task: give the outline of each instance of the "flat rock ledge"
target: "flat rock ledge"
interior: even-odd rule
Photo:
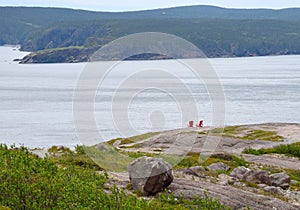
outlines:
[[[191,199],[197,196],[204,197],[205,193],[210,197],[218,199],[221,203],[234,209],[246,209],[249,207],[254,210],[262,210],[260,209],[269,210],[280,209],[299,210],[300,207],[276,198],[258,194],[253,192],[247,191],[242,190],[231,186],[224,186],[206,182],[200,181],[196,181],[176,178],[173,182],[168,188],[170,190],[177,196],[183,194],[185,198]]]

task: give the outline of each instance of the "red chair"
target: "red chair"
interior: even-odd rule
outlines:
[[[195,125],[198,127],[203,127],[203,120],[200,120],[199,124]]]
[[[193,126],[194,128],[194,121],[189,121],[188,123],[188,127],[192,128]]]

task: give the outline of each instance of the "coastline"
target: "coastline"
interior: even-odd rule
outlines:
[[[89,56],[99,48],[95,48],[89,49],[91,48],[77,47],[65,48],[55,49],[57,48],[33,52],[25,51],[21,51],[21,45],[15,45],[5,44],[0,47],[7,47],[11,49],[20,53],[20,56],[11,58],[10,62],[17,62],[20,64],[57,64],[80,63],[85,63],[89,61]],[[204,58],[209,60],[228,59],[245,59],[258,58],[273,57],[286,56],[284,57],[291,56],[300,56],[300,54],[271,54],[267,55],[262,55],[240,56],[220,56],[210,57]],[[143,59],[143,57],[134,58],[134,57],[123,61],[148,61],[171,60],[173,59],[165,56],[159,56],[155,55],[151,56],[146,55],[147,58]],[[186,57],[181,60],[188,59],[198,59],[200,58]],[[55,57],[59,57],[62,56],[59,60],[55,59]],[[79,52],[82,50],[82,54]],[[57,53],[56,51],[61,51]],[[76,52],[74,57],[74,52]]]
[[[58,63],[77,63],[88,62],[90,57],[97,49],[91,48],[93,49],[86,48],[80,49],[76,48],[64,49],[51,49],[44,51],[31,52],[23,58],[19,59],[15,59],[14,61],[18,61],[21,64],[35,64]],[[219,56],[207,57],[207,59],[219,59],[226,58],[230,59],[239,58],[252,58],[265,57],[288,56],[296,56],[300,54],[282,54],[277,54],[258,55],[238,56]],[[126,61],[136,61],[167,60],[174,59],[164,55],[156,55],[150,56],[147,54],[138,56],[126,59]],[[185,57],[183,58],[176,58],[179,59],[198,59],[193,57]],[[113,60],[119,60],[117,57]]]
[[[300,177],[296,177],[300,170],[300,159],[289,155],[279,154],[265,154],[255,155],[246,153],[246,149],[252,148],[258,151],[262,148],[276,148],[276,146],[284,144],[293,145],[300,150],[300,124],[296,123],[267,123],[261,124],[230,126],[225,127],[223,131],[217,128],[187,128],[144,134],[132,137],[115,139],[89,147],[81,146],[84,150],[86,155],[90,157],[96,165],[103,169],[108,174],[109,180],[108,185],[116,185],[118,188],[123,189],[128,193],[133,193],[128,187],[130,182],[127,170],[128,163],[138,158],[145,156],[162,158],[173,165],[174,182],[167,188],[171,192],[175,193],[175,196],[182,194],[183,198],[190,199],[192,195],[201,195],[207,190],[208,195],[215,199],[218,199],[223,205],[228,206],[234,209],[240,208],[244,205],[254,209],[258,209],[262,206],[275,207],[285,207],[289,209],[297,209],[300,205]],[[277,173],[291,176],[291,188],[287,190],[283,190],[279,188],[270,187],[264,184],[259,184],[255,183],[256,179],[246,182],[236,180],[231,177],[232,171],[240,167],[245,167],[253,173],[276,174]],[[79,158],[77,152],[82,150],[77,149],[71,155],[68,148],[60,147],[53,147],[49,149],[37,150],[49,153],[41,155],[42,159],[47,156],[59,162],[63,163],[67,160],[69,155],[75,159]],[[201,150],[201,146],[206,141],[214,141],[221,137],[220,144],[212,154],[203,161],[199,161]],[[230,169],[223,171],[210,171],[210,165],[221,163],[227,165]],[[195,140],[194,144],[191,148],[187,144],[190,138]],[[30,150],[35,154],[40,156],[40,153]],[[201,171],[192,171],[198,167]],[[270,189],[274,191],[266,191]]]
[[[271,141],[267,141],[268,144],[263,144],[260,146],[265,146],[272,147],[281,144],[290,144],[300,142],[300,139],[298,139],[300,136],[300,123],[257,123],[253,124],[246,124],[230,125],[222,127],[215,127],[205,126],[201,128],[179,128],[161,131],[146,133],[141,134],[137,136],[122,137],[118,137],[113,139],[108,140],[104,142],[89,146],[96,146],[103,143],[106,144],[115,140],[136,138],[141,136],[148,137],[149,135],[156,134],[159,136],[164,134],[164,137],[168,138],[175,135],[180,135],[180,133],[189,133],[215,130],[219,129],[234,128],[247,128],[249,130],[258,130],[274,132],[280,136],[284,136],[284,141],[273,142]],[[36,148],[32,148],[29,150],[36,151],[46,151],[54,146],[61,147],[68,147],[62,144],[61,145],[57,144],[58,145],[51,145],[48,147]],[[139,141],[144,141],[149,140],[148,138],[140,139],[139,137]],[[76,145],[70,148],[73,152],[76,146]],[[114,145],[117,149],[119,144]],[[223,137],[228,137],[225,133]],[[252,143],[255,144],[254,138]],[[208,132],[206,135],[210,135]],[[262,141],[260,142],[267,143]],[[131,144],[128,145],[131,146]],[[221,136],[223,135],[218,135]]]

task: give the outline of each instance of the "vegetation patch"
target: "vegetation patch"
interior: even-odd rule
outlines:
[[[117,139],[113,139],[106,142],[106,144],[110,145],[108,146],[112,146],[118,141],[120,141],[124,138],[115,138]]]
[[[256,155],[273,154],[283,154],[288,156],[297,157],[300,159],[300,142],[298,142],[296,143],[284,145],[279,145],[272,148],[263,148],[256,150],[257,149],[248,148],[243,151],[243,153]]]
[[[103,169],[113,171],[120,172],[127,171],[129,163],[133,161],[134,159],[122,153],[116,149],[112,147],[110,147],[106,150],[105,151],[101,151],[94,147],[86,147],[85,151],[92,160]]]
[[[284,140],[284,137],[278,135],[277,132],[273,131],[255,130],[249,130],[246,135],[242,137],[240,137],[241,139],[250,140],[262,140],[275,142],[279,142]]]
[[[71,154],[72,152],[69,148],[62,146],[52,146],[52,147],[48,149],[48,152],[51,154],[67,154],[65,153]]]
[[[122,141],[121,139],[121,144],[128,144],[138,142],[152,137],[160,134],[160,132],[151,132],[149,133],[143,134],[136,136],[131,137],[123,139]]]
[[[209,135],[226,136],[224,137],[237,138],[243,140],[262,140],[266,141],[279,142],[284,140],[284,137],[278,135],[277,132],[273,131],[257,130],[253,130],[246,128],[248,127],[240,126],[228,126],[224,128],[215,128],[209,131],[202,131],[197,134]]]
[[[113,146],[114,143],[118,141],[120,141],[120,145],[132,144],[138,142],[152,137],[156,135],[158,135],[161,133],[159,132],[149,132],[151,133],[142,134],[140,135],[127,138],[117,138],[106,142],[108,145]],[[134,148],[139,146],[141,145],[134,145],[130,148]],[[130,147],[125,147],[128,148]]]
[[[109,209],[143,209],[147,210],[158,209],[177,209],[181,210],[190,209],[225,209],[225,207],[218,201],[207,196],[203,198],[197,197],[191,200],[182,198],[177,199],[173,194],[161,194],[160,196],[149,201],[126,193],[115,186],[111,187],[108,193],[103,189],[108,177],[105,173],[99,173],[94,169],[89,169],[67,165],[64,167],[60,167],[49,157],[42,159],[37,156],[30,153],[26,147],[16,148],[15,147],[9,148],[3,144],[0,147],[0,209],[7,210],[6,206],[12,209]],[[77,150],[81,151],[82,147]],[[74,156],[78,155],[74,152]]]
[[[228,126],[224,128],[217,128],[213,129],[210,131],[208,132],[211,134],[229,135],[233,135],[241,133],[239,132],[245,130],[246,128],[239,126]]]
[[[296,182],[297,183],[291,182],[291,189],[295,190],[300,191],[300,170],[285,169],[285,172],[290,176],[291,180],[295,180]]]
[[[233,169],[239,166],[243,166],[247,167],[249,165],[248,164],[243,158],[232,155],[233,156],[224,156],[224,158],[221,156],[215,157],[217,156],[212,156],[204,160],[201,160],[201,155],[200,157],[199,153],[191,153],[193,152],[189,153],[174,167],[177,168],[185,168],[202,165],[202,166],[206,167],[214,163],[221,162],[225,163],[226,164],[232,169]],[[229,173],[231,171],[230,169]]]

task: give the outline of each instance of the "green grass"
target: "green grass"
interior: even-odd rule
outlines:
[[[69,148],[61,146],[52,146],[52,147],[48,149],[48,152],[51,154],[60,154],[58,153],[63,154],[67,154],[65,153],[71,154],[72,152]]]
[[[206,167],[213,163],[222,162],[226,164],[230,167],[230,170],[227,172],[225,173],[228,173],[233,169],[239,166],[248,166],[248,164],[244,159],[233,155],[229,155],[224,158],[222,157],[218,157],[212,156],[203,161],[203,160],[199,159],[201,158],[199,154],[200,153],[193,153],[191,152],[189,153],[175,165],[175,168],[186,168],[196,166],[201,166],[199,165]]]
[[[72,153],[73,154],[64,154],[60,156],[49,157],[55,163],[63,167],[71,166],[75,166],[80,167],[86,169],[92,169],[99,170],[103,170],[103,168],[102,168],[97,164],[87,155],[80,155]]]
[[[217,128],[213,129],[210,131],[208,132],[211,134],[229,135],[233,135],[241,133],[239,132],[244,130],[246,129],[240,126],[228,126],[224,128]]]
[[[131,137],[123,139],[122,141],[121,139],[121,145],[124,144],[136,143],[137,142],[150,138],[156,135],[158,135],[161,133],[159,132],[152,132],[144,134],[143,134],[136,136]]]
[[[92,169],[100,171],[101,170],[107,170],[119,172],[126,171],[129,163],[135,159],[126,154],[124,154],[112,147],[108,147],[107,151],[101,151],[94,147],[80,146],[76,146],[75,150],[74,152],[68,149],[69,148],[65,148],[58,150],[55,146],[50,149],[51,152],[49,158],[55,163],[63,167],[74,166],[86,169]]]
[[[96,149],[88,147],[87,152],[92,158],[101,168],[113,171],[126,171],[129,163],[136,159],[144,156],[151,157],[161,158],[168,162],[172,165],[174,169],[179,169],[202,165],[202,166],[206,167],[213,163],[222,162],[228,165],[232,169],[239,166],[248,166],[248,163],[244,159],[230,154],[218,157],[212,156],[207,159],[203,162],[200,158],[199,153],[194,153],[190,152],[185,156],[181,156],[165,154],[160,154],[140,152],[120,151],[116,150],[112,148],[105,152],[100,151]],[[226,173],[228,173],[232,170],[230,170]]]
[[[243,140],[262,140],[266,141],[279,142],[284,140],[284,137],[278,135],[277,132],[273,131],[257,130],[251,130],[245,127],[241,126],[228,126],[224,128],[215,128],[209,131],[203,131],[198,133],[200,134],[207,135],[226,136],[224,137],[237,138]]]
[[[202,166],[206,167],[213,163],[222,162],[228,165],[228,166],[232,169],[227,172],[228,174],[233,169],[239,166],[248,166],[248,162],[246,162],[243,158],[228,154],[229,155],[219,156],[217,157],[213,155],[204,161],[199,158],[201,158],[199,154],[200,153],[195,153],[191,152],[189,153],[185,156],[181,156],[165,154],[146,153],[142,152],[117,151],[115,151],[127,158],[131,158],[130,161],[144,156],[161,158],[168,162],[172,165],[174,169],[179,169],[191,167],[196,166]]]
[[[172,210],[201,209],[206,210],[213,209],[220,210],[225,208],[219,201],[205,196],[204,198],[196,197],[192,200],[181,198],[176,199],[174,194],[163,193],[149,201],[124,192],[124,191],[114,186],[110,188],[108,194],[104,189],[104,185],[108,179],[107,174],[103,173],[99,173],[94,169],[89,169],[70,164],[63,167],[58,166],[51,158],[47,157],[42,159],[37,156],[30,153],[26,147],[16,148],[15,147],[9,148],[2,144],[0,147],[0,209],[7,210],[6,206],[12,209],[105,209],[117,209],[121,210],[134,209],[142,209],[146,210],[159,209]],[[82,151],[83,148],[78,148],[80,155],[88,154]]]
[[[300,142],[297,143],[296,143],[285,145],[279,145],[272,148],[262,148],[257,150],[250,148],[245,149],[243,152],[243,153],[256,155],[271,154],[283,154],[288,156],[297,157],[300,159]]]
[[[78,167],[85,169],[92,169],[100,171],[104,170],[97,164],[96,164],[86,152],[86,148],[88,148],[89,147],[81,146],[77,145],[74,152],[69,149],[70,148],[62,147],[52,146],[48,151],[50,154],[49,158],[55,163],[60,166],[65,167],[73,166]]]
[[[108,145],[113,146],[113,144],[117,141],[121,141],[120,145],[123,145],[135,143],[152,137],[156,135],[158,135],[161,133],[159,132],[149,132],[151,133],[142,134],[140,135],[127,138],[119,138],[113,139],[109,141],[106,142]],[[134,148],[139,146],[140,145],[135,145],[131,147],[125,147],[128,148]]]
[[[106,142],[107,145],[112,146],[113,146],[114,143],[118,141],[124,139],[122,138],[117,138],[110,140]]]
[[[89,157],[91,157],[94,162],[102,168],[106,170],[114,171],[118,172],[127,171],[128,167],[128,166],[134,159],[127,155],[125,155],[120,152],[114,148],[111,147],[107,149],[109,150],[104,151],[100,151],[97,149],[93,147],[87,147],[86,149],[86,153],[87,153]]]
[[[246,133],[248,134],[240,138],[242,139],[249,140],[262,140],[266,141],[279,142],[284,140],[284,138],[283,137],[278,135],[277,132],[273,131],[255,130],[251,130]]]
[[[300,168],[299,170],[285,169],[285,172],[290,176],[291,180],[294,180],[298,182],[298,184],[294,184],[292,182],[290,188],[294,190],[300,191]]]

